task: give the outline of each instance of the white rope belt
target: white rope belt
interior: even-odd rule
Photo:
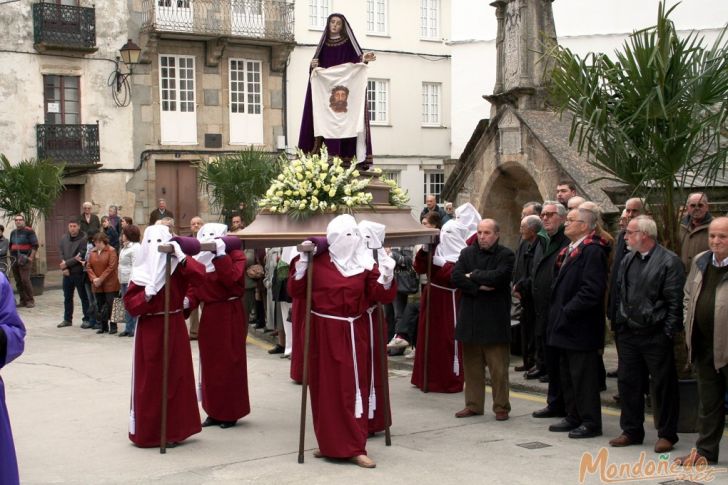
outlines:
[[[453,324],[455,328],[457,321],[456,298],[456,293],[457,289],[446,287],[441,286],[430,282],[430,285],[439,289],[445,290],[451,292],[452,298],[453,320]],[[453,371],[456,376],[459,376],[460,372],[459,372],[458,347],[457,340],[454,339],[454,352]]]
[[[366,310],[369,318],[370,336],[370,345],[371,367],[370,389],[369,398],[369,405],[368,418],[373,420],[376,407],[376,393],[374,383],[374,376],[375,378],[374,369],[374,332],[375,332],[372,314],[376,308],[376,306],[372,306]],[[377,327],[377,333],[379,330]]]
[[[363,413],[363,403],[359,383],[359,378],[354,329],[353,322],[362,316],[360,315],[353,317],[343,317],[319,313],[311,309],[311,313],[323,318],[349,322],[352,349],[355,383],[356,390],[355,405],[355,417],[360,418]]]

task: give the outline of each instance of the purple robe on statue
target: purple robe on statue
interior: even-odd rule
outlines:
[[[12,289],[5,275],[0,272],[0,369],[23,353],[24,347],[25,327],[16,310]],[[19,484],[18,467],[6,404],[3,380],[0,375],[0,484],[7,485]]]
[[[343,15],[336,13],[329,16],[326,23],[327,27],[317,48],[314,58],[318,58],[318,67],[327,68],[346,63],[362,63],[361,50],[348,23]],[[311,86],[309,79],[305,100],[298,145],[304,153],[318,153],[324,143],[327,148],[329,156],[337,156],[345,162],[350,162],[356,154],[357,138],[329,139],[314,136],[314,128]],[[368,111],[365,109],[365,126],[366,160],[357,160],[357,164],[372,165],[372,151]],[[341,38],[334,41],[328,39],[328,27],[329,21],[333,16],[340,17],[344,25]]]

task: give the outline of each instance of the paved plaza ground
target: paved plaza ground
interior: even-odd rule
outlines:
[[[62,293],[50,278],[45,293],[37,298],[37,308],[19,310],[28,330],[25,354],[2,371],[20,465],[21,481],[25,484],[159,483],[168,484],[237,483],[407,483],[579,484],[579,467],[584,451],[595,455],[605,446],[609,451],[607,464],[634,464],[645,451],[644,463],[661,458],[651,451],[657,434],[649,425],[644,445],[618,449],[608,448],[607,441],[620,433],[618,411],[615,407],[604,407],[604,437],[577,441],[559,433],[549,433],[546,428],[554,420],[532,419],[531,412],[544,406],[543,385],[532,387],[512,371],[511,420],[496,423],[493,414],[460,420],[452,415],[463,407],[463,394],[424,394],[410,385],[409,363],[401,358],[391,360],[390,382],[393,413],[392,446],[386,448],[383,435],[370,439],[367,450],[378,466],[373,470],[361,469],[353,465],[314,458],[311,452],[316,446],[309,413],[305,464],[297,464],[298,430],[301,388],[288,379],[288,360],[266,354],[271,345],[257,332],[248,339],[248,368],[252,413],[232,429],[207,428],[164,456],[156,449],[138,449],[128,440],[127,432],[131,371],[130,364],[132,340],[79,329],[79,309],[73,327],[56,329],[62,313]],[[687,453],[697,436],[684,433],[673,455]],[[728,484],[728,470],[712,474],[713,483]],[[602,397],[609,404],[617,380],[609,379],[610,388]],[[664,477],[635,483],[658,484],[675,479]],[[719,468],[728,467],[728,453],[723,451]],[[589,474],[584,483],[601,483],[597,475]],[[193,356],[197,364],[197,346],[193,341]],[[709,483],[705,475],[695,482]]]

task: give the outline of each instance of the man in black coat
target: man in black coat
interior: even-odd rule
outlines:
[[[87,247],[87,235],[81,231],[78,219],[74,218],[68,222],[68,231],[61,239],[59,246],[61,261],[59,265],[63,275],[64,311],[63,321],[57,325],[58,329],[72,325],[73,309],[73,300],[74,290],[77,290],[82,306],[82,328],[89,328],[89,302],[85,287],[86,275],[84,263]]]
[[[557,273],[552,288],[547,335],[547,344],[559,350],[560,358],[560,378],[567,415],[562,421],[549,427],[550,432],[569,432],[569,438],[588,438],[602,435],[602,427],[599,377],[600,359],[599,351],[604,347],[604,299],[607,283],[607,259],[610,249],[608,243],[595,234],[597,216],[592,210],[578,209],[569,212],[565,225],[565,234],[571,242],[567,248],[562,249],[556,263]]]
[[[529,287],[533,298],[534,318],[534,329],[536,337],[536,368],[524,375],[528,379],[548,377],[547,407],[536,411],[532,415],[537,418],[561,417],[565,416],[564,404],[559,379],[559,357],[557,349],[548,346],[546,342],[546,330],[551,302],[551,288],[554,277],[555,262],[560,251],[569,244],[569,240],[564,234],[564,222],[566,218],[566,210],[563,205],[555,201],[545,201],[540,218],[549,237],[548,244],[537,247],[534,256],[534,268],[530,282],[526,282],[526,287]]]
[[[614,326],[618,343],[619,373],[618,382],[621,400],[621,435],[609,442],[611,446],[620,447],[642,443],[644,438],[644,392],[647,382],[646,368],[654,388],[656,403],[659,407],[658,439],[654,449],[656,453],[667,453],[678,440],[677,427],[679,409],[678,392],[678,382],[673,347],[673,336],[683,328],[683,290],[685,279],[682,261],[678,256],[657,243],[657,227],[655,221],[644,215],[630,220],[625,232],[630,253],[625,256],[618,272],[617,282],[618,306]]]
[[[511,250],[499,244],[499,225],[494,219],[483,219],[477,226],[477,242],[463,249],[453,271],[451,282],[462,291],[458,314],[455,338],[463,344],[463,359],[466,407],[455,415],[460,418],[483,414],[485,397],[485,366],[490,372],[493,400],[493,410],[498,421],[507,420],[510,410],[508,372],[511,334],[510,323],[510,281],[513,270],[515,257]]]

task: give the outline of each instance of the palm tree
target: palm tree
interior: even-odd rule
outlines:
[[[207,190],[210,196],[211,205],[221,211],[227,224],[234,214],[239,214],[247,226],[254,219],[258,200],[267,190],[273,177],[279,172],[279,161],[274,154],[252,147],[232,155],[202,161],[197,164],[199,184]]]
[[[660,230],[661,241],[668,247],[679,252],[679,209],[684,197],[683,190],[698,184],[708,187],[725,169],[728,146],[725,139],[728,110],[728,46],[725,27],[712,46],[707,46],[703,38],[694,33],[680,39],[669,16],[677,5],[667,10],[661,1],[656,25],[633,33],[612,59],[601,53],[591,53],[581,57],[562,47],[555,47],[549,52],[554,61],[551,86],[552,100],[558,109],[573,113],[570,143],[576,141],[579,151],[587,154],[588,161],[605,173],[604,177],[626,185],[633,194],[644,197],[650,202]]]
[[[64,188],[63,181],[63,174],[64,166],[47,160],[30,159],[21,161],[13,165],[4,154],[0,154],[0,209],[4,210],[7,218],[24,213],[26,225],[33,227],[41,216],[46,217],[50,214],[57,200]]]

